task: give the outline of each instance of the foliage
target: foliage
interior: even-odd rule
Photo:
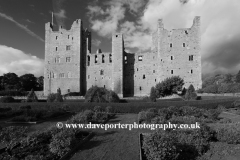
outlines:
[[[19,77],[19,81],[21,85],[22,88],[26,91],[30,91],[32,89],[36,89],[37,87],[37,78],[32,74],[25,74]]]
[[[177,91],[182,91],[182,87],[184,84],[184,83],[183,79],[178,76],[174,76],[169,78],[168,78],[157,84],[155,88],[156,88],[156,91],[157,97],[162,97],[166,96],[171,95],[174,93],[177,93]]]
[[[107,106],[105,110],[106,110],[107,113],[113,113],[114,112],[112,107],[111,106]]]
[[[14,147],[20,140],[21,142],[21,139],[27,136],[27,129],[28,129],[27,127],[13,126],[8,126],[10,127],[6,127],[0,130],[0,142],[6,144],[7,147],[10,148]]]
[[[62,97],[61,92],[59,89],[57,93],[50,93],[47,98],[47,102],[63,102],[63,98]]]
[[[144,149],[144,152],[148,160],[177,160],[178,155],[177,150],[177,146],[176,142],[177,140],[174,134],[171,134],[171,132],[159,131],[157,132],[155,132],[149,135],[145,135],[143,140],[143,144],[142,148]]]
[[[100,106],[95,106],[93,110],[95,111],[93,112],[101,112],[102,111],[102,107]]]
[[[204,88],[203,89],[204,93],[218,93],[218,85],[214,84],[212,85],[210,85]]]
[[[120,100],[118,96],[115,92],[111,91],[108,90],[102,87],[92,86],[94,87],[89,88],[85,96],[85,101],[88,102],[106,103],[118,103]]]
[[[156,91],[155,87],[151,87],[150,94],[150,99],[152,102],[156,102],[157,94],[156,96]]]
[[[18,107],[20,108],[18,109],[23,110],[30,110],[31,108],[31,106],[29,105],[23,105]]]
[[[13,90],[9,91],[0,91],[0,96],[25,96],[29,93],[28,92],[24,91],[18,91]]]
[[[240,69],[236,76],[236,83],[240,83]]]
[[[83,116],[86,123],[90,122],[93,118],[94,112],[91,110],[86,110],[84,111],[82,116]]]
[[[75,136],[75,132],[71,129],[64,129],[52,137],[51,142],[49,146],[52,153],[56,154],[61,157],[65,154],[70,151],[77,142]]]
[[[33,87],[27,96],[26,102],[38,102],[38,99],[33,89]]]
[[[194,86],[191,84],[187,90],[185,95],[185,99],[188,100],[194,100],[198,97],[197,96]]]
[[[13,109],[10,107],[0,107],[0,113],[11,111]]]
[[[9,96],[5,96],[0,98],[0,103],[11,103],[15,101],[13,97]]]
[[[218,127],[216,130],[216,136],[219,141],[224,142],[231,144],[240,144],[240,124],[238,123],[229,123],[219,126]]]

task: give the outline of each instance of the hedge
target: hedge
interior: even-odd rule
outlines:
[[[211,100],[191,101],[162,101],[161,103],[151,102],[141,103],[137,102],[129,103],[91,103],[67,102],[57,103],[59,102],[52,103],[48,103],[44,102],[38,103],[34,102],[30,103],[24,103],[25,105],[29,105],[34,109],[38,110],[39,109],[46,109],[48,110],[54,108],[60,108],[64,105],[68,105],[70,110],[76,112],[83,111],[87,109],[89,109],[93,110],[95,106],[101,106],[104,110],[107,106],[111,106],[115,113],[138,113],[143,110],[146,110],[150,108],[157,108],[155,109],[165,108],[171,106],[194,106],[199,108],[203,108],[214,109],[218,107],[218,105],[221,105],[226,107],[227,108],[233,107],[233,102],[237,99],[235,98],[231,98],[233,99],[228,98],[230,99],[219,99]],[[21,104],[17,103],[9,103],[1,104],[0,102],[0,107],[10,107],[14,109],[18,109]]]

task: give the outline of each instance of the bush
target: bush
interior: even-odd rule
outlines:
[[[13,110],[12,109],[11,107],[3,107],[5,108],[1,107],[0,110],[0,112],[5,112]]]
[[[62,108],[64,111],[69,111],[70,109],[69,105],[65,104],[64,105],[63,103]]]
[[[113,113],[113,108],[111,106],[107,106],[105,110],[106,110],[107,113]]]
[[[201,96],[197,96],[196,99],[197,100],[202,100],[202,97]]]
[[[156,113],[148,111],[146,111],[145,114],[145,120],[147,123],[151,123],[151,121],[155,116],[156,118]]]
[[[9,96],[5,96],[0,98],[0,103],[11,103],[15,101],[13,97]]]
[[[177,143],[176,145],[177,140],[174,134],[170,134],[172,133],[167,131],[161,131],[163,132],[157,131],[159,132],[155,132],[149,135],[145,135],[143,141],[143,145],[142,147],[147,158],[147,159],[152,160],[177,160],[178,155],[177,150]]]
[[[75,115],[71,118],[68,120],[67,119],[67,123],[76,123],[77,124],[82,123],[86,123],[85,117],[83,116],[83,112],[81,112]]]
[[[138,113],[138,118],[140,124],[143,120],[144,122],[146,118],[146,112],[144,111],[142,111]]]
[[[28,92],[22,91],[14,91],[8,90],[10,91],[0,91],[0,96],[25,96],[29,93]]]
[[[111,91],[108,90],[102,87],[92,86],[94,87],[89,88],[85,96],[85,102],[89,102],[106,103],[112,103],[110,102],[118,103],[120,100],[118,96],[115,92]]]
[[[8,126],[10,127],[6,127],[1,130],[0,131],[0,142],[4,144],[9,148],[12,148],[13,147],[20,141],[25,137],[27,136],[27,132],[28,128],[26,127],[12,126]]]
[[[194,100],[198,97],[197,96],[194,86],[191,84],[187,90],[185,96],[183,97],[187,100]]]
[[[225,124],[217,127],[219,128],[216,129],[216,136],[219,141],[224,142],[231,144],[240,144],[240,124],[238,123],[227,123],[229,124]]]
[[[155,88],[156,88],[156,96],[158,97],[162,97],[166,96],[171,95],[174,93],[177,93],[178,91],[182,91],[182,87],[184,84],[184,83],[183,79],[178,76],[174,76],[169,78],[168,78],[157,84]]]
[[[29,105],[22,105],[24,106],[19,106],[19,109],[22,110],[30,110],[31,108],[31,106]]]
[[[61,91],[58,90],[58,93],[50,93],[47,98],[47,102],[63,102],[63,98],[61,94]]]
[[[26,102],[38,102],[38,99],[33,89],[32,89],[27,96]]]
[[[51,142],[49,146],[52,153],[56,154],[61,157],[71,150],[75,145],[77,142],[75,136],[75,132],[71,129],[64,129],[52,137]]]
[[[221,111],[217,109],[210,109],[205,111],[205,116],[209,119],[214,120],[212,121],[218,120],[218,117],[221,113]]]
[[[218,93],[218,86],[215,84],[211,85],[210,85],[204,88],[203,89],[204,93]]]
[[[101,112],[102,111],[102,107],[100,106],[95,106],[93,110],[95,111],[93,112]]]
[[[86,123],[87,123],[93,120],[93,118],[94,112],[90,110],[86,110],[84,111],[82,116],[83,116]]]
[[[100,122],[108,119],[108,115],[106,113],[100,112],[96,112],[93,116],[93,118],[92,119],[96,122]]]
[[[152,102],[156,102],[157,94],[156,96],[156,91],[155,87],[152,87],[150,91],[150,99]]]

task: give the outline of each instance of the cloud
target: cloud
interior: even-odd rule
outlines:
[[[7,15],[3,13],[0,13],[0,17],[10,21],[14,23],[14,24],[26,32],[30,35],[34,37],[43,42],[44,42],[44,39],[43,39],[39,36],[33,32],[29,29],[28,30],[27,26],[23,26],[25,25],[19,23],[12,18],[12,17]]]
[[[240,64],[240,29],[240,21],[238,21],[240,18],[240,5],[239,0],[217,0],[219,1],[211,0],[149,0],[144,9],[141,15],[140,15],[131,21],[124,21],[126,17],[125,6],[121,5],[115,6],[121,13],[121,18],[115,18],[113,30],[110,31],[115,31],[119,29],[123,32],[126,43],[126,47],[133,48],[138,48],[142,50],[149,50],[151,45],[151,34],[157,29],[157,19],[163,19],[164,27],[169,30],[180,28],[191,28],[195,16],[201,16],[201,39],[202,69],[204,74],[209,72],[214,73],[222,72],[223,73],[229,72],[230,73],[236,72],[239,68]],[[93,21],[92,25],[93,29],[99,33],[99,35],[105,36],[108,34],[101,34],[102,32],[106,33],[105,25],[109,25],[113,24],[106,20],[105,16],[102,20],[100,16],[100,19]],[[112,0],[109,2],[116,3],[121,0]],[[109,6],[108,6],[106,10],[115,10]],[[136,10],[140,11],[137,6]],[[129,4],[127,6],[135,6]],[[131,4],[134,4],[133,0]],[[100,11],[95,11],[101,13]],[[132,8],[133,12],[134,8]]]
[[[33,22],[28,19],[24,20],[29,23],[35,23]]]
[[[93,39],[92,44],[97,47],[101,44],[101,41],[97,39]]]
[[[3,73],[13,72],[19,75],[22,75],[27,73],[31,73],[35,75],[35,76],[39,76],[43,75],[44,65],[44,60],[38,58],[29,54],[24,53],[23,51],[6,46],[2,45],[0,45],[0,75],[5,74]]]
[[[65,19],[67,18],[66,16],[66,12],[63,6],[63,5],[66,0],[52,0],[53,5],[53,9],[54,13],[58,26],[63,26],[65,29]]]
[[[106,2],[102,7],[100,7],[96,4],[93,6],[89,6],[87,7],[88,11],[87,15],[89,16],[89,20],[92,25],[93,26],[91,28],[95,31],[101,36],[110,38],[113,32],[115,32],[119,30],[119,22],[125,18],[125,16],[126,8],[123,6],[127,6],[131,12],[132,13],[137,13],[141,7],[145,4],[145,0],[114,0]]]

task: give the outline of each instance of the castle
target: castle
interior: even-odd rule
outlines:
[[[53,25],[49,22],[45,24],[45,54],[44,87],[44,95],[51,93],[56,93],[59,87],[64,95],[69,92],[80,92],[83,96],[89,88],[93,86],[103,87],[115,91],[120,97],[135,96],[142,96],[149,95],[151,87],[168,77],[178,75],[184,79],[186,89],[191,83],[197,89],[202,88],[201,71],[201,56],[200,52],[201,48],[200,29],[200,17],[196,16],[193,21],[191,28],[175,29],[168,31],[164,26],[162,19],[159,19],[157,29],[152,35],[152,48],[150,53],[126,53],[124,49],[124,41],[123,34],[119,33],[112,34],[112,53],[101,52],[99,48],[96,53],[91,53],[91,33],[87,29],[83,29],[82,21],[79,19],[73,22],[70,30],[66,30],[60,26],[58,31],[53,31]]]

